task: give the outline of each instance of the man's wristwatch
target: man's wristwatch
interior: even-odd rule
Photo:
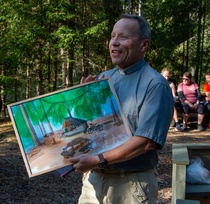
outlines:
[[[98,154],[99,160],[99,167],[103,169],[107,167],[108,165],[108,161],[105,160],[103,156],[103,154]]]

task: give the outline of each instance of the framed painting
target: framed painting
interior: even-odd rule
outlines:
[[[54,92],[25,100],[8,105],[8,110],[14,129],[21,152],[29,177],[35,176],[68,166],[70,163],[67,158],[82,154],[98,154],[114,148],[120,145],[126,141],[131,137],[131,133],[124,115],[122,111],[116,94],[109,78],[83,84]]]

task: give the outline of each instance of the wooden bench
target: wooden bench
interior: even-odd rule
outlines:
[[[185,201],[178,201],[181,200],[191,200],[196,200],[200,202],[202,204],[210,204],[210,185],[195,185],[187,184],[186,181],[186,168],[188,164],[189,166],[190,159],[196,156],[197,156],[203,160],[205,168],[210,169],[210,143],[194,143],[190,144],[173,144],[172,149],[172,161],[173,165],[172,176],[172,204],[176,204]]]
[[[200,201],[192,200],[185,200],[177,199],[176,202],[176,204],[200,204]]]

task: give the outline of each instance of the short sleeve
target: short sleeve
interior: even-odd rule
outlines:
[[[195,89],[199,89],[199,87],[197,83],[194,83],[195,87]]]
[[[177,92],[179,92],[183,91],[183,84],[181,82],[178,86]]]
[[[206,82],[203,86],[203,88],[205,93],[209,91],[207,91],[208,88]]]
[[[139,113],[139,116],[138,127],[135,132],[135,135],[140,135],[148,138],[154,141],[162,146],[165,142],[165,137],[162,135],[166,135],[168,130],[169,125],[171,121],[173,115],[173,111],[174,103],[171,92],[170,87],[164,84],[158,84],[152,88],[147,95]]]

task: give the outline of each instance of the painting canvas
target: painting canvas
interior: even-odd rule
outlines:
[[[8,105],[9,114],[12,121],[17,138],[29,177],[36,176],[45,173],[70,165],[68,158],[87,153],[92,154],[98,154],[114,148],[120,145],[129,139],[131,135],[127,122],[124,116],[115,92],[109,78],[100,80],[80,85],[32,98]]]

